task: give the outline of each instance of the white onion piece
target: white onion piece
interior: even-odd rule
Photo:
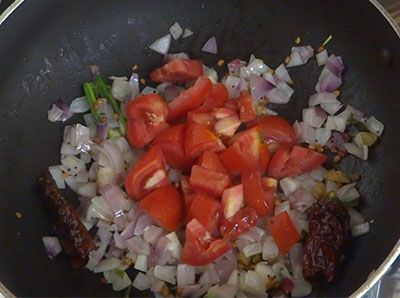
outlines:
[[[209,39],[208,39],[202,48],[202,51],[205,52],[213,54],[217,54],[217,42],[215,36],[213,36]]]
[[[370,132],[374,133],[376,135],[380,137],[383,132],[384,128],[384,124],[378,120],[373,116],[369,117],[365,124]]]
[[[146,277],[143,273],[139,272],[136,276],[134,281],[133,282],[132,286],[141,291],[142,291],[146,290],[150,288],[150,279]]]
[[[65,184],[63,175],[61,170],[61,166],[59,165],[55,166],[50,166],[49,165],[48,170],[54,180],[56,184],[59,189],[63,189],[65,188]]]
[[[278,78],[283,81],[287,83],[293,82],[288,72],[283,63],[276,68],[275,73]]]
[[[112,210],[116,218],[121,216],[122,215],[124,211],[128,211],[131,205],[131,201],[127,199],[121,188],[115,185],[110,184],[105,186],[105,187],[101,189],[101,193],[103,194]]]
[[[351,233],[353,237],[355,237],[363,235],[369,232],[370,230],[370,226],[369,222],[364,222],[364,223],[351,227]]]
[[[192,266],[191,266],[184,264],[178,264],[177,267],[177,286],[179,287],[183,287],[187,285],[194,284],[195,280],[195,268]]]
[[[325,146],[327,143],[331,135],[331,130],[329,130],[325,128],[317,128],[316,130],[316,134],[315,138],[316,140],[316,144],[318,144],[322,146]]]
[[[89,111],[89,105],[86,96],[82,96],[82,97],[75,98],[71,103],[69,107],[71,112],[74,113],[84,113],[88,111]]]
[[[149,47],[152,50],[156,52],[164,55],[168,53],[171,41],[171,35],[169,34],[166,35],[158,39],[152,43]]]
[[[80,152],[80,159],[86,164],[90,163],[91,161],[91,157],[88,153],[82,152]]]
[[[310,283],[301,278],[302,279],[295,279],[293,280],[294,286],[291,292],[291,296],[294,297],[304,297],[310,295],[312,291],[312,287]]]
[[[75,147],[70,145],[65,142],[63,142],[61,147],[60,150],[60,154],[63,155],[76,155],[80,152]]]
[[[59,239],[56,237],[44,236],[46,237],[42,237],[42,240],[48,255],[50,259],[52,259],[56,257],[62,250],[62,248]]]
[[[240,272],[236,269],[234,269],[231,273],[227,281],[227,284],[234,285],[234,286],[238,286],[239,284]]]
[[[78,194],[85,197],[90,198],[92,198],[96,196],[96,183],[94,182],[88,182],[90,183],[85,183],[79,186],[78,189]]]
[[[137,257],[134,268],[140,271],[147,272],[148,268],[147,265],[147,256],[145,255],[140,255],[140,253]]]
[[[274,215],[276,215],[285,211],[290,212],[290,203],[289,201],[285,201],[281,203],[275,207],[274,211]]]
[[[262,249],[262,244],[259,242],[254,242],[256,243],[251,243],[247,245],[243,248],[243,253],[245,257],[248,257],[261,253],[263,248]]]
[[[131,99],[132,95],[132,88],[130,84],[127,80],[114,80],[112,84],[111,90],[111,94],[118,100],[121,102],[129,101]]]
[[[63,157],[61,160],[62,165],[60,166],[61,170],[71,175],[75,175],[81,171],[85,168],[85,163],[81,160],[74,156],[70,155]]]
[[[81,184],[82,183],[77,183],[75,177],[71,175],[69,175],[69,176],[64,179],[66,180],[64,180],[67,186],[74,192],[78,194],[78,189]]]
[[[241,273],[240,282],[240,289],[245,292],[251,294],[258,296],[264,296],[265,294],[265,282],[257,272],[250,270],[246,272]]]
[[[350,105],[347,105],[344,111],[337,115],[342,117],[348,122],[349,119],[352,114],[355,119],[360,120],[363,116],[364,118],[364,113],[358,110]]]
[[[205,65],[203,65],[203,75],[204,77],[208,77],[211,80],[212,84],[216,84],[218,81],[218,75],[215,69],[208,67]]]
[[[359,158],[363,160],[367,160],[368,158],[368,146],[364,145],[363,146],[362,148],[359,148],[356,144],[352,143],[344,143],[344,147],[346,148],[347,152],[358,157]]]
[[[163,232],[163,231],[164,230],[159,227],[152,225],[151,225],[146,228],[144,233],[143,235],[143,239],[147,242],[151,244],[153,244],[156,242]]]
[[[183,52],[178,52],[180,53],[169,53],[164,56],[164,63],[167,63],[175,59],[189,59],[189,55]],[[163,82],[165,83],[163,83],[156,87],[159,91],[159,86],[163,84],[167,84],[169,85],[172,83]]]
[[[191,36],[194,34],[190,29],[186,28],[185,28],[183,32],[182,38],[186,38]]]
[[[153,220],[146,214],[142,214],[138,219],[136,223],[136,226],[134,231],[134,235],[143,235],[145,231],[145,230],[149,225],[153,224]]]
[[[168,234],[165,237],[170,240],[170,243],[168,245],[168,249],[172,251],[173,255],[172,254],[173,258],[180,260],[180,255],[182,248],[182,246],[175,232],[172,232]]]
[[[288,255],[289,253],[289,258],[293,276],[295,279],[302,278],[303,278],[302,265],[302,261],[304,253],[304,249],[302,244],[300,243],[295,243],[290,249]]]
[[[93,272],[97,273],[102,272],[108,271],[116,269],[120,266],[122,262],[121,260],[114,257],[107,259],[103,259],[98,265],[94,267]]]
[[[348,202],[356,199],[360,197],[360,195],[356,188],[355,187],[356,183],[350,183],[352,184],[347,184],[338,189],[336,192],[337,197],[343,202]]]
[[[159,280],[155,278],[152,278],[151,281],[150,286],[150,290],[153,292],[161,292],[166,285],[164,281]]]
[[[324,167],[320,166],[316,168],[309,173],[310,175],[314,180],[321,181],[323,180],[325,175],[327,171]]]
[[[229,75],[236,76],[240,76],[240,68],[246,66],[247,63],[246,62],[239,59],[235,59],[231,61],[227,64],[227,66],[229,71]]]
[[[265,64],[264,64],[263,60],[256,58],[255,57],[247,66],[247,70],[252,74],[258,75],[258,76],[263,74],[269,70],[270,68]]]
[[[139,77],[137,73],[133,72],[130,77],[129,79],[129,83],[131,87],[131,98],[128,100],[135,98],[139,93]],[[123,111],[124,113],[124,109],[122,109]]]
[[[120,249],[125,249],[126,247],[125,242],[124,240],[118,232],[117,230],[113,235],[114,243],[115,241],[115,246]]]
[[[118,277],[114,279],[114,280],[112,283],[112,287],[114,291],[120,291],[126,288],[132,284],[132,282],[129,277],[125,271],[123,271],[123,274],[122,279],[118,274]],[[116,274],[114,270],[114,274]]]
[[[309,208],[313,203],[314,205],[315,200],[310,192],[303,189],[298,189],[294,194],[289,197],[289,200],[293,209],[295,209],[301,212],[303,212]]]
[[[263,247],[262,256],[263,260],[272,260],[276,258],[278,256],[279,252],[278,248],[275,242],[272,237],[268,236],[267,236],[263,243]]]
[[[304,143],[305,141],[307,127],[309,127],[308,125],[303,122],[299,122],[296,120],[293,124],[293,129],[297,139],[299,143]]]
[[[89,125],[95,124],[95,119],[94,119],[92,114],[89,113],[84,115],[83,116],[86,126],[91,126]]]
[[[337,101],[337,95],[334,93],[324,92],[320,92],[322,93],[317,93],[310,96],[309,101],[310,102],[308,102],[310,106],[314,106],[322,104],[336,103]]]
[[[273,271],[284,278],[288,278],[292,280],[293,278],[291,274],[289,272],[286,266],[281,262],[278,262],[272,265],[272,267]]]
[[[256,101],[266,96],[267,96],[268,91],[269,91],[275,87],[269,82],[262,77],[258,75],[252,74],[250,77],[250,91],[252,98]]]
[[[343,104],[338,100],[334,101],[336,102],[328,103],[321,103],[321,108],[323,108],[328,114],[333,115],[340,110],[343,106]]]
[[[188,285],[183,287],[182,296],[185,297],[193,297],[195,296],[200,297],[198,296],[197,296],[201,288],[201,285],[199,284],[195,284],[193,285]]]
[[[251,243],[248,239],[240,238],[238,238],[235,243],[236,243],[236,245],[238,249],[242,254],[243,252],[243,248],[250,243]]]
[[[272,74],[269,72],[265,72],[262,77],[269,82],[275,86],[278,84],[279,78],[277,78],[277,76]]]
[[[171,182],[180,182],[181,175],[181,171],[174,169],[170,168],[172,169],[169,169],[168,174],[168,180]]]
[[[336,192],[339,188],[338,184],[330,180],[329,179],[326,183],[326,193],[332,192],[330,191]]]
[[[64,111],[60,108],[53,104],[50,110],[47,111],[48,117],[47,119],[52,122],[62,121],[61,120],[64,113]]]
[[[266,93],[266,97],[269,99],[269,103],[284,104],[288,103],[290,101],[291,93],[290,95],[291,91],[289,93],[285,91],[278,88],[273,88]]]
[[[309,232],[309,227],[308,223],[307,216],[306,214],[301,212],[297,210],[291,210],[289,213],[291,219],[299,234],[301,234],[303,230],[307,233]]]
[[[322,125],[325,121],[327,117],[326,113],[321,109],[319,108],[306,108],[308,109],[303,109],[302,113],[303,121],[304,122],[308,125],[317,128],[321,127]]]
[[[240,78],[232,76],[228,76],[223,84],[227,87],[229,95],[229,98],[235,98],[239,97],[240,93],[240,91],[238,88],[238,86],[240,82]]]
[[[365,222],[365,220],[363,216],[358,211],[353,208],[347,208],[347,211],[349,215],[350,219],[350,227],[352,227],[358,225],[359,225]]]
[[[251,74],[250,71],[246,68],[248,67],[243,66],[241,67],[240,68],[239,75],[241,79],[245,79],[246,80],[250,78]]]
[[[183,30],[179,23],[175,22],[169,29],[169,31],[174,40],[176,40],[183,34]]]
[[[150,253],[150,245],[146,242],[143,239],[140,235],[138,235],[126,240],[126,245],[129,250],[130,251],[136,253],[140,255],[144,255],[148,256]]]
[[[162,266],[156,265],[154,271],[154,273],[155,277],[159,279],[174,285],[176,284],[175,276],[175,272],[176,270],[175,266]]]
[[[144,86],[146,87],[140,92],[141,95],[156,94],[158,93],[158,90],[154,88],[148,86]]]
[[[208,291],[205,297],[235,297],[235,295],[237,291],[237,286],[234,286],[229,284],[225,284],[223,285],[216,285],[208,289]]]
[[[264,281],[273,280],[278,280],[280,279],[277,273],[273,271],[272,266],[267,264],[264,262],[259,262],[255,267],[255,272],[257,272],[261,277]],[[273,282],[265,284],[272,286]],[[269,290],[269,287],[267,287],[266,290]]]
[[[309,46],[297,47],[292,47],[291,52],[289,63],[285,66],[288,67],[293,67],[303,65],[307,63],[310,58],[314,55],[314,50],[311,46],[307,45]]]
[[[336,130],[342,132],[346,129],[346,121],[343,117],[339,116],[328,116],[325,124],[325,128],[331,130]]]
[[[328,58],[328,54],[326,49],[324,49],[324,50],[316,54],[316,58],[318,66],[321,66],[325,65],[326,62]]]
[[[265,234],[265,232],[264,230],[260,228],[255,226],[256,227],[251,227],[248,231],[239,235],[238,238],[243,239],[245,239],[251,242],[256,242],[261,240]]]
[[[93,197],[91,201],[91,205],[89,206],[89,210],[91,210],[90,214],[93,218],[97,218],[110,222],[113,220],[113,214],[111,209],[108,203],[103,196],[95,196],[97,197]],[[88,210],[88,214],[89,216],[89,212]]]

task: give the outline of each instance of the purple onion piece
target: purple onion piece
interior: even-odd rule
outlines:
[[[61,245],[58,238],[57,237],[53,237],[45,236],[47,237],[42,237],[42,240],[47,252],[50,259],[52,259],[56,257],[62,250]]]
[[[63,122],[69,119],[74,115],[70,110],[69,106],[64,103],[61,99],[57,99],[55,103],[54,104],[63,111],[63,113],[60,118],[59,120]]]
[[[242,66],[246,66],[247,63],[246,62],[239,59],[235,59],[231,61],[226,65],[228,66],[229,74],[235,76],[239,76],[240,74],[240,69]]]
[[[108,123],[106,122],[101,122],[97,124],[96,129],[96,138],[97,138],[102,142],[107,139],[108,129]]]
[[[254,101],[255,100],[256,101],[267,95],[268,91],[273,89],[274,87],[272,84],[263,78],[257,75],[251,75],[250,80],[250,92]]]
[[[202,48],[202,51],[213,54],[217,54],[217,42],[215,36],[214,36],[207,40],[207,41]]]
[[[331,136],[328,141],[326,146],[327,146],[328,149],[332,151],[338,151],[346,153],[347,151],[344,145],[344,144],[348,142],[348,140],[345,135],[344,133],[334,130],[333,129]]]

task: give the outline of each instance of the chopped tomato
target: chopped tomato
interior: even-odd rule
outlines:
[[[182,175],[181,176],[181,191],[184,197],[185,209],[187,212],[190,208],[191,204],[193,200],[194,191],[191,187],[189,181],[189,177]]]
[[[138,204],[139,208],[149,215],[152,218],[162,226],[162,227],[170,232],[176,230],[182,217],[183,211],[183,202],[181,197],[179,193],[174,186],[168,185],[157,189],[153,191],[142,199]]]
[[[244,202],[243,185],[241,184],[225,189],[222,196],[222,201],[221,199],[223,213],[225,218],[228,219],[235,215],[244,205]]]
[[[228,173],[219,156],[217,153],[210,151],[204,151],[201,155],[199,159],[197,164],[207,169],[222,173],[227,175]]]
[[[194,194],[192,198],[192,202],[189,210],[186,217],[186,222],[190,222],[194,218],[198,220],[207,230],[209,233],[214,234],[218,229],[219,215],[220,203],[213,198],[208,197],[200,194]]]
[[[274,207],[276,187],[264,187],[263,182],[261,176],[259,172],[252,170],[241,174],[244,194],[244,198],[246,205],[252,207],[256,211],[258,216],[264,216],[269,214],[273,211]]]
[[[224,189],[231,185],[231,182],[228,176],[224,174],[211,170],[205,168],[197,165],[194,165],[192,168],[191,175],[189,179],[190,184],[193,189],[197,192],[208,195],[213,196],[219,196],[223,194]]]
[[[257,170],[261,172],[265,171],[269,162],[269,155],[268,148],[261,141],[258,128],[251,128],[234,136],[234,141],[232,145],[220,155],[220,157],[226,168],[233,174],[237,174],[249,170]]]
[[[192,266],[203,266],[208,264],[224,254],[231,249],[230,245],[226,240],[222,239],[214,239],[210,234],[198,220],[194,219],[187,224],[186,229],[186,241],[183,249],[181,254],[181,258],[182,262]]]
[[[179,82],[193,80],[203,75],[203,71],[202,62],[198,60],[182,59],[174,59],[163,66],[157,69],[150,73],[150,78],[155,82]]]
[[[252,98],[249,93],[244,91],[241,94],[237,101],[238,104],[239,114],[240,121],[245,122],[247,122],[255,119],[256,117],[255,111]]]
[[[216,108],[211,111],[211,114],[218,120],[231,116],[236,114],[235,111],[227,108]]]
[[[232,239],[249,230],[251,227],[256,225],[258,217],[255,210],[250,207],[245,207],[240,210],[232,217],[224,222],[220,227],[220,231],[225,239]]]
[[[168,113],[168,108],[164,100],[156,94],[147,94],[139,97],[129,102],[125,109],[128,120],[127,127],[127,138],[131,145],[138,148],[141,148],[150,142],[162,131],[169,126],[166,122]]]
[[[295,177],[296,176],[304,173],[309,172],[316,168],[326,161],[327,156],[321,153],[299,146],[295,146],[291,149],[283,145],[274,155],[270,163],[268,170],[268,175],[273,177],[277,179],[281,179],[287,176]]]
[[[236,131],[239,127],[241,123],[237,115],[235,114],[234,114],[230,116],[219,120],[215,123],[214,129],[216,134],[231,137],[235,134]]]
[[[194,162],[195,161],[191,158],[186,157],[184,150],[184,141],[186,129],[186,124],[179,124],[166,128],[152,143],[160,146],[164,154],[165,159],[167,163],[171,168],[178,169],[182,171],[189,171]]]
[[[206,112],[210,112],[213,108],[216,108],[223,107],[225,103],[228,99],[228,91],[226,87],[223,83],[218,83],[213,85],[212,90],[210,94],[205,100],[203,104],[199,109],[202,111]]]
[[[268,220],[267,224],[270,231],[274,240],[278,247],[280,252],[284,254],[289,251],[292,245],[300,240],[300,236],[289,215],[287,210],[276,215]]]
[[[186,116],[186,113],[200,106],[210,94],[212,90],[212,83],[208,78],[204,77],[199,77],[194,85],[188,89],[179,94],[176,98],[171,101],[168,106],[168,120],[172,121]]]
[[[225,104],[225,107],[232,110],[236,112],[240,112],[238,110],[238,104],[236,99],[231,98],[227,100]]]
[[[145,195],[155,189],[169,184],[168,177],[165,167],[165,162],[163,154],[161,149],[157,146],[153,146],[142,156],[132,168],[129,172],[125,180],[125,188],[130,198],[137,201],[141,199]]]
[[[207,112],[203,112],[199,110],[194,110],[187,113],[187,122],[190,123],[195,122],[205,127],[210,130],[214,130],[214,127],[216,120],[214,116]]]
[[[258,118],[254,121],[247,123],[247,127],[252,127],[258,125],[261,129],[263,138],[267,144],[274,143],[278,143],[287,146],[293,146],[298,143],[293,129],[289,122],[282,118],[278,116],[269,115],[267,116],[263,116]]]
[[[216,152],[224,151],[225,147],[220,139],[217,137],[209,130],[203,126],[194,122],[192,123],[188,123],[184,144],[184,147],[186,156],[194,158],[199,156],[203,151],[208,150]]]

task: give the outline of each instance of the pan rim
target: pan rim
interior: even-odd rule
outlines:
[[[364,283],[356,290],[348,297],[355,298],[360,298],[377,283],[388,270],[400,254],[400,238],[389,254],[376,270],[373,270]],[[389,23],[399,38],[400,38],[400,27],[387,10],[380,4],[378,0],[369,0],[370,3],[374,5],[377,10],[382,14]],[[4,23],[9,16],[26,0],[15,0],[0,16],[0,26]],[[0,280],[0,298],[2,294],[5,297],[16,297]]]

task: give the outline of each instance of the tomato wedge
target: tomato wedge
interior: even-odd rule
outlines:
[[[225,107],[234,111],[238,113],[239,112],[238,108],[238,104],[236,99],[231,98],[229,99],[225,102]]]
[[[211,170],[205,168],[197,165],[194,165],[192,168],[191,175],[189,179],[190,184],[193,189],[197,192],[207,195],[214,196],[219,196],[223,194],[224,189],[231,185],[231,181],[227,175]]]
[[[201,110],[197,109],[198,110],[193,110],[187,113],[187,123],[191,123],[195,122],[205,127],[211,131],[214,130],[214,126],[216,121],[215,117],[208,112],[202,112]]]
[[[254,109],[252,97],[251,96],[248,92],[245,91],[241,93],[241,94],[237,101],[238,105],[239,113],[239,117],[241,122],[247,122],[255,119],[256,117],[255,109]]]
[[[164,162],[165,164],[163,153],[160,147],[154,146],[142,156],[132,168],[129,172],[125,180],[125,188],[129,197],[133,200],[139,200],[145,195],[155,189],[169,184],[168,177],[165,167]]]
[[[194,162],[195,161],[191,158],[186,157],[184,150],[184,141],[186,130],[186,124],[177,124],[179,125],[170,126],[157,136],[153,143],[155,145],[159,145],[163,151],[165,159],[167,163],[171,168],[178,169],[185,172],[189,171]]]
[[[189,181],[189,177],[182,175],[181,176],[181,182],[180,180],[181,191],[184,197],[185,209],[187,211],[189,210],[194,197],[193,198],[194,192],[194,191],[191,187]]]
[[[203,71],[202,62],[198,60],[182,59],[173,59],[162,67],[157,69],[150,73],[150,78],[155,82],[179,82],[193,80],[203,75]]]
[[[278,214],[271,218],[267,222],[267,226],[271,232],[272,236],[278,247],[280,252],[284,254],[289,251],[290,247],[294,244],[300,240],[300,236],[289,215],[287,211],[285,211]]]
[[[244,197],[243,186],[242,184],[238,184],[238,185],[225,189],[222,196],[222,200],[221,200],[223,213],[225,218],[228,219],[235,215],[244,205]]]
[[[198,220],[193,219],[186,225],[186,241],[183,249],[181,254],[181,258],[182,262],[192,266],[203,266],[208,264],[224,254],[231,249],[230,245],[226,240],[222,239],[216,239],[212,238],[210,234]]]
[[[194,218],[198,220],[206,229],[206,230],[212,234],[214,234],[218,229],[219,216],[220,204],[218,201],[213,198],[209,197],[199,194],[194,194],[192,198],[192,202],[189,210],[186,217],[186,222],[190,222]]]
[[[208,78],[204,77],[199,77],[194,85],[188,89],[179,94],[176,98],[171,101],[168,106],[168,120],[172,121],[186,116],[186,113],[202,105],[206,98],[208,97],[212,90],[212,83]]]
[[[269,161],[269,155],[268,148],[261,141],[259,131],[257,127],[253,128],[237,134],[234,136],[232,145],[220,155],[220,157],[226,168],[233,174],[238,174],[248,170],[256,170],[262,172],[266,171]]]
[[[291,149],[283,145],[274,155],[270,163],[268,170],[268,175],[277,179],[281,179],[287,176],[295,177],[296,176],[304,173],[309,172],[316,168],[325,162],[327,158],[327,156],[321,153],[299,146],[295,146]]]
[[[256,212],[253,208],[249,207],[245,207],[240,210],[232,217],[224,222],[220,227],[220,231],[225,239],[232,239],[249,230],[251,226],[256,226],[258,217]]]
[[[183,202],[181,197],[179,193],[175,187],[171,185],[167,185],[157,189],[153,191],[142,199],[138,204],[139,208],[145,212],[157,222],[165,229],[171,232],[177,229],[183,214]]]
[[[253,170],[253,171],[244,172],[241,176],[242,180],[244,194],[244,198],[246,205],[252,207],[256,212],[258,216],[264,216],[269,214],[273,211],[274,207],[276,187],[277,184],[275,179],[275,185],[271,185],[271,187],[264,187],[262,178],[259,172]]]
[[[203,151],[208,150],[216,152],[224,151],[225,147],[220,139],[217,137],[209,130],[203,126],[197,123],[193,122],[194,123],[188,123],[185,139],[184,146],[186,156],[193,158],[198,157]]]
[[[289,122],[282,118],[278,116],[269,115],[267,116],[263,116],[259,117],[254,121],[247,123],[247,127],[259,126],[262,132],[262,136],[267,144],[274,143],[278,143],[287,146],[291,147],[297,144],[297,139],[293,129]]]
[[[207,150],[202,153],[197,163],[199,165],[207,169],[215,171],[223,174],[228,175],[228,172],[222,162],[218,154],[214,152],[210,151]]]
[[[223,83],[218,83],[213,85],[212,90],[210,94],[205,100],[203,104],[199,109],[202,111],[206,112],[210,112],[213,108],[216,108],[223,107],[225,103],[228,99],[228,91],[226,87]]]

